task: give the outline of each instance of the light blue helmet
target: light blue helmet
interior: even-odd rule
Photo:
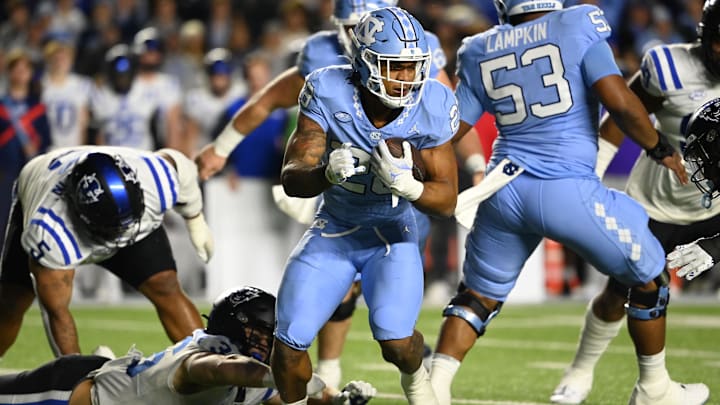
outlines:
[[[351,43],[348,36],[347,27],[356,25],[364,14],[380,8],[395,6],[398,0],[334,0],[334,10],[331,19],[333,23],[337,25],[339,40],[347,56],[351,56]]]
[[[431,55],[423,27],[413,16],[403,9],[394,6],[373,11],[364,16],[350,33],[353,46],[353,69],[359,74],[362,85],[379,98],[387,107],[394,108],[413,105],[419,102],[423,88],[429,74]],[[399,81],[390,78],[390,65],[394,62],[415,62],[415,77],[410,81]],[[388,94],[383,81],[401,85],[400,95],[394,96]]]
[[[528,13],[554,11],[563,9],[564,0],[493,0],[497,11],[499,22],[502,24],[508,23],[510,16],[519,15]]]

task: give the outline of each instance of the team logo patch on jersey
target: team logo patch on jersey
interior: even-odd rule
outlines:
[[[340,122],[347,123],[351,121],[352,119],[351,115],[345,112],[340,111],[342,112],[336,112],[334,115],[335,119]]]
[[[381,138],[382,140],[382,134],[379,132],[374,131],[369,134],[370,139],[374,141],[379,141]]]
[[[99,198],[104,192],[104,191],[100,182],[97,178],[97,173],[93,173],[88,175],[83,176],[78,185],[80,202],[82,204],[91,204],[99,202]]]
[[[690,100],[696,101],[704,99],[706,96],[706,91],[704,90],[698,90],[691,92],[689,96],[688,96]]]

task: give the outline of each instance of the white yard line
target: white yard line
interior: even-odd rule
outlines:
[[[541,403],[521,401],[502,401],[490,400],[468,399],[458,398],[452,397],[452,403],[455,404],[488,405],[546,405],[546,403]],[[397,394],[379,392],[376,397],[378,398],[385,399],[400,400],[405,401],[405,396]]]

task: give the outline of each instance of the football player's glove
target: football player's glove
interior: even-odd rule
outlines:
[[[211,232],[203,214],[201,213],[194,217],[186,219],[186,224],[190,237],[192,243],[199,257],[206,263],[209,261],[212,256],[214,249],[214,241]]]
[[[677,269],[677,276],[683,277],[687,280],[691,280],[695,278],[705,271],[711,269],[717,261],[717,256],[714,256],[718,249],[713,245],[717,245],[716,238],[701,238],[691,243],[682,245],[676,246],[674,250],[667,255],[667,266],[671,269]]]
[[[351,381],[343,388],[341,392],[336,395],[332,400],[332,405],[363,405],[367,403],[377,394],[377,390],[369,383],[364,381]]]
[[[356,166],[355,159],[352,155],[350,143],[343,143],[341,147],[332,151],[329,156],[329,161],[325,173],[326,177],[331,184],[339,184],[344,182],[353,175],[365,173],[367,169],[365,166],[361,165]]]
[[[406,141],[403,142],[403,157],[396,158],[390,152],[386,143],[382,140],[373,150],[371,160],[372,164],[371,169],[376,176],[380,179],[382,183],[392,190],[393,194],[411,201],[416,201],[422,195],[424,188],[424,184],[413,177],[413,168],[412,149],[410,143]]]

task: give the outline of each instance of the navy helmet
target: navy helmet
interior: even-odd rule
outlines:
[[[208,76],[217,75],[230,75],[232,72],[231,56],[229,51],[224,48],[214,48],[206,53],[203,60],[206,72]]]
[[[686,146],[684,152],[684,158],[693,171],[691,180],[703,194],[702,204],[709,209],[712,200],[720,195],[720,98],[716,98],[705,103],[694,112],[689,121],[685,132],[686,140]]]
[[[105,55],[105,71],[108,82],[113,91],[119,94],[127,94],[131,88],[133,80],[135,76],[135,63],[128,46],[123,44],[118,44],[109,49]]]
[[[704,4],[702,16],[701,20],[698,24],[697,29],[698,38],[700,39],[703,52],[703,62],[707,70],[716,77],[720,77],[720,56],[717,52],[713,51],[713,43],[720,43],[720,3],[716,0],[707,0]]]
[[[65,188],[71,215],[77,218],[93,240],[107,245],[125,246],[133,242],[139,232],[140,223],[144,210],[144,196],[135,170],[127,164],[121,156],[97,152],[93,152],[77,163],[69,173]]]
[[[207,318],[206,332],[213,335],[221,335],[229,338],[231,342],[237,346],[241,353],[267,363],[269,362],[273,339],[273,332],[275,325],[275,297],[271,294],[258,288],[245,286],[245,287],[232,289],[222,294],[214,301],[211,312]]]

